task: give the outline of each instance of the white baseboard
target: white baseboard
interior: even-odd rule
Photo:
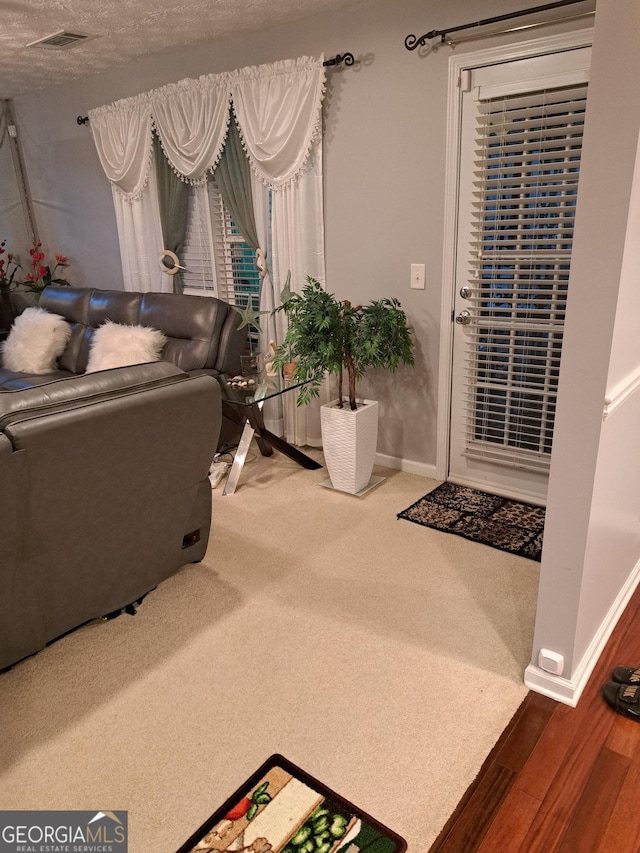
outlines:
[[[388,468],[414,474],[432,479],[438,479],[436,475],[436,466],[431,464],[417,462],[383,454],[377,453],[375,459],[375,464]]]
[[[615,627],[640,581],[640,561],[638,561],[599,627],[582,659],[579,663],[572,678],[568,679],[550,674],[546,672],[533,663],[526,668],[524,679],[526,686],[535,691],[572,707],[576,706],[598,660]]]

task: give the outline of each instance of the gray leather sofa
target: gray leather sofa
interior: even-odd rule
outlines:
[[[247,329],[237,329],[241,321],[240,315],[226,303],[213,297],[155,293],[137,293],[86,288],[76,288],[51,286],[42,291],[39,306],[66,319],[72,326],[71,337],[54,373],[39,375],[12,372],[0,366],[0,391],[21,389],[85,373],[94,330],[107,320],[120,324],[149,326],[163,332],[168,340],[161,357],[193,376],[203,373],[217,377],[223,374],[237,375],[241,370],[240,356],[245,353],[247,345]],[[223,415],[218,449],[238,442],[241,428]]]
[[[12,389],[46,383],[55,378],[80,374],[86,370],[92,336],[95,329],[107,320],[122,324],[148,326],[161,331],[169,338],[161,357],[189,373],[201,371],[213,374],[240,372],[240,356],[244,353],[247,342],[246,330],[237,330],[241,320],[239,314],[226,303],[215,298],[173,294],[151,293],[136,293],[95,289],[50,286],[43,291],[39,306],[66,319],[72,326],[71,337],[63,355],[58,360],[59,370],[54,374],[35,376],[13,373],[0,368],[0,389]]]
[[[221,431],[221,393],[216,374],[234,366],[238,351],[237,316],[225,304],[193,297],[52,288],[43,293],[40,306],[66,317],[74,328],[57,373],[37,377],[0,370],[0,525],[0,670],[41,649],[50,641],[88,621],[127,607],[185,564],[201,560],[207,548],[211,515],[211,490],[208,474]],[[150,324],[168,335],[167,361],[83,374],[92,330],[106,318],[118,322]]]

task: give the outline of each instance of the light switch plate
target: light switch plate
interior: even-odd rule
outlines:
[[[411,264],[411,289],[425,289],[425,264]]]

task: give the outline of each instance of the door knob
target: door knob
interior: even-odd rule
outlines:
[[[460,325],[466,325],[470,324],[471,320],[471,315],[469,311],[465,310],[459,312],[455,318],[455,322]]]

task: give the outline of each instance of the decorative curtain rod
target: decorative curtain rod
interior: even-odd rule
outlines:
[[[347,52],[344,54],[338,54],[334,57],[323,62],[323,66],[327,67],[330,66],[337,66],[343,63],[347,66],[353,66],[355,59],[352,53]],[[76,121],[79,126],[89,126],[89,117],[78,115]]]
[[[446,43],[448,34],[459,31],[483,26],[517,18],[535,13],[584,2],[584,0],[557,0],[557,2],[538,6],[511,13],[484,19],[468,24],[449,28],[441,30],[433,30],[425,34],[419,38],[413,34],[408,35],[405,39],[405,45],[406,49],[411,51],[421,46],[425,47],[427,40],[440,37],[442,44]]]
[[[346,66],[352,66],[355,61],[353,54],[349,52],[343,54],[338,54],[334,57],[323,62],[323,66],[335,66],[340,65],[343,61]]]

